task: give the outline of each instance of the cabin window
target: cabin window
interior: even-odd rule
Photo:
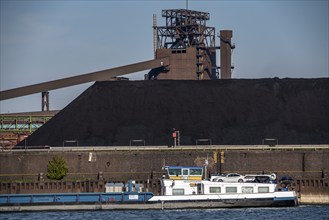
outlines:
[[[172,176],[180,176],[181,174],[181,169],[169,169],[169,175]]]
[[[190,169],[190,175],[202,175],[202,169]]]
[[[226,193],[237,193],[237,187],[226,187]]]
[[[243,187],[242,188],[242,193],[253,193],[253,187],[245,186]]]
[[[184,189],[173,189],[172,191],[173,195],[184,195]]]
[[[268,193],[269,191],[269,187],[258,187],[258,192],[261,193]]]
[[[188,169],[183,169],[183,173],[184,177],[186,175],[188,175]]]
[[[209,193],[221,193],[221,187],[209,187]]]

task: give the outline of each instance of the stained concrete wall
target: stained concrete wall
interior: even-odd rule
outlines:
[[[69,169],[69,174],[66,179],[97,179],[98,172],[103,172],[104,179],[111,180],[119,180],[138,179],[143,180],[161,177],[162,173],[162,166],[169,165],[203,166],[205,159],[209,161],[208,169],[209,173],[217,173],[238,172],[242,174],[249,173],[263,173],[276,172],[278,176],[285,175],[290,175],[297,179],[308,178],[321,178],[328,179],[329,175],[329,150],[300,150],[296,151],[282,150],[239,150],[201,149],[189,150],[170,148],[155,150],[136,150],[126,151],[122,150],[67,152],[56,151],[34,152],[2,152],[0,155],[0,179],[5,180],[15,179],[22,180],[37,180],[38,174],[47,172],[47,165],[54,155],[61,155],[67,162]],[[93,160],[89,161],[90,152]]]
[[[228,172],[239,172],[243,173],[258,172],[275,172],[281,175],[290,175],[296,178],[320,178],[326,176],[328,179],[329,165],[329,151],[281,151],[266,150],[262,151],[235,151],[225,152],[225,161],[222,165],[222,170]]]

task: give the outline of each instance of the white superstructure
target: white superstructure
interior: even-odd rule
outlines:
[[[221,182],[206,180],[202,180],[194,175],[191,179],[187,174],[189,173],[189,169],[197,170],[197,167],[179,167],[165,167],[168,173],[167,178],[161,179],[162,189],[162,195],[158,196],[153,196],[148,202],[152,202],[173,203],[176,207],[180,202],[182,207],[191,207],[200,206],[200,202],[206,203],[204,207],[207,207],[207,204],[213,207],[227,207],[270,206],[292,206],[297,205],[297,197],[295,191],[279,191],[275,180],[267,181],[260,183],[256,181],[254,182]],[[200,176],[204,172],[199,172]],[[178,175],[173,175],[174,173]]]

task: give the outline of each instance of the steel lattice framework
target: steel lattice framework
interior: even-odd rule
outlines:
[[[174,49],[176,48],[199,47],[215,47],[215,27],[207,27],[206,21],[210,19],[209,13],[197,11],[182,9],[170,9],[168,10],[162,10],[162,17],[165,17],[166,21],[166,25],[157,27],[157,49],[166,48],[170,48]]]

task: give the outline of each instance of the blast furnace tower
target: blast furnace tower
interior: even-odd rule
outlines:
[[[146,79],[152,80],[157,79],[193,80],[214,79],[218,79],[219,77],[218,69],[221,68],[216,66],[216,49],[220,49],[215,45],[215,27],[207,27],[207,22],[210,18],[210,13],[185,9],[170,9],[166,10],[162,10],[162,17],[164,17],[166,22],[165,26],[157,26],[155,14],[153,18],[154,42],[154,55],[156,59],[166,57],[170,57],[170,63],[169,67],[161,67],[153,69],[146,75]],[[231,52],[229,54],[223,56],[231,56]]]

